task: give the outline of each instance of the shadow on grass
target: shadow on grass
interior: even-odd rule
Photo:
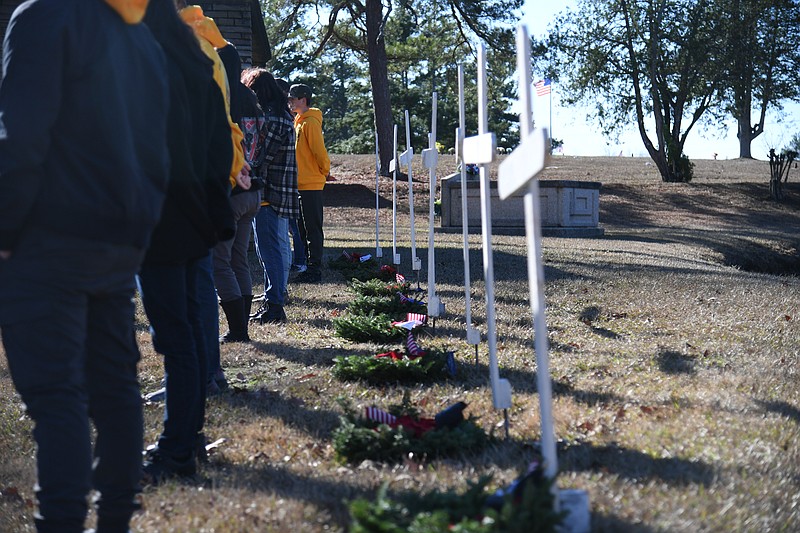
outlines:
[[[576,402],[591,406],[601,404],[624,404],[628,399],[618,395],[604,392],[576,389],[570,383],[556,379],[552,379],[552,392],[554,396],[571,396]],[[456,381],[460,381],[462,386],[466,389],[473,389],[487,386],[489,371],[488,365],[480,362],[476,366],[473,359],[462,359],[458,361],[459,365]],[[499,373],[501,378],[509,380],[513,391],[531,393],[537,392],[537,373],[533,371],[501,368]]]
[[[695,371],[695,362],[694,358],[676,351],[670,350],[664,350],[657,355],[657,359],[658,365],[661,371],[668,374],[693,374]]]
[[[232,393],[218,396],[214,398],[213,402],[224,402],[232,409],[246,409],[255,415],[280,419],[287,425],[302,431],[313,437],[326,440],[330,439],[331,433],[339,424],[339,414],[331,410],[311,409],[307,408],[305,402],[295,397],[285,396],[278,392],[262,389],[234,389]]]
[[[566,445],[558,450],[559,470],[575,472],[591,471],[615,475],[628,479],[637,481],[657,479],[667,484],[676,486],[695,485],[710,486],[714,477],[714,469],[709,465],[700,461],[692,461],[676,458],[656,458],[642,452],[613,444],[597,446],[586,442]]]
[[[642,524],[633,524],[620,517],[613,515],[609,515],[593,512],[591,515],[591,523],[592,531],[596,533],[616,533],[620,532],[633,533],[653,533],[658,530]]]
[[[784,401],[771,401],[755,399],[754,401],[766,411],[778,414],[788,419],[794,420],[796,423],[800,423],[800,409]]]
[[[277,495],[278,499],[288,499],[308,502],[330,513],[330,520],[338,527],[346,530],[350,522],[348,502],[359,497],[374,498],[374,489],[358,486],[347,481],[346,475],[333,478],[328,478],[305,476],[282,467],[271,464],[239,464],[215,460],[212,464],[211,476],[215,486],[224,487],[235,480],[234,488],[246,487],[248,491]]]
[[[250,344],[258,353],[271,356],[288,361],[302,364],[309,366],[330,367],[333,357],[349,354],[348,350],[333,348],[326,348],[322,349],[312,348],[301,348],[290,342],[284,343],[265,342],[253,340]]]

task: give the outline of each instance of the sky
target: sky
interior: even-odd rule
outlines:
[[[534,93],[533,112],[537,125],[549,127],[552,137],[564,141],[563,155],[602,156],[634,156],[648,157],[637,128],[633,125],[622,130],[618,139],[604,136],[599,131],[599,125],[586,119],[588,108],[568,107],[560,105],[558,84],[554,84],[550,95],[538,97]],[[712,159],[716,152],[718,160],[738,158],[739,149],[735,122],[731,120],[724,125],[714,129],[703,129],[697,125],[691,131],[683,150],[690,159]],[[752,157],[767,161],[769,147],[779,149],[788,144],[795,133],[800,133],[800,104],[790,103],[783,110],[783,120],[779,123],[777,114],[768,112],[764,131],[751,145]],[[548,27],[555,19],[557,14],[568,8],[573,9],[578,5],[576,0],[525,0],[522,20],[532,37],[542,37],[547,33]],[[542,78],[541,73],[533,72],[534,82]]]

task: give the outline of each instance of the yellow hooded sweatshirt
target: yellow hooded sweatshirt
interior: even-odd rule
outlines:
[[[203,51],[214,63],[213,75],[225,98],[225,105],[230,128],[234,152],[233,161],[229,178],[232,189],[236,184],[235,178],[243,168],[245,160],[244,156],[243,143],[244,136],[237,124],[233,122],[230,116],[230,91],[224,66],[215,48],[227,46],[227,42],[222,36],[213,19],[205,16],[201,6],[188,6],[179,11],[181,18],[194,30]]]
[[[128,24],[138,24],[143,20],[149,1],[150,0],[105,0],[106,3],[119,14],[124,21]]]
[[[322,130],[322,112],[316,108],[310,108],[305,112],[295,116],[294,122],[296,135],[296,156],[298,171],[298,190],[323,190],[327,177],[330,172],[330,160],[324,142]]]

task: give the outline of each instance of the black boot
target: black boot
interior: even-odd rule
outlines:
[[[262,324],[273,324],[284,323],[287,321],[287,317],[284,311],[283,306],[275,304],[270,304],[266,312],[259,316],[259,322]]]
[[[229,331],[220,337],[220,343],[237,342],[251,342],[247,330],[249,316],[244,314],[243,298],[238,298],[220,304],[228,321]]]
[[[244,316],[248,318],[251,316],[253,296],[252,293],[248,295],[244,295],[242,296],[244,311]]]

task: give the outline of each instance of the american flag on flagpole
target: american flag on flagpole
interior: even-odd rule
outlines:
[[[536,96],[543,96],[551,93],[551,80],[547,78],[537,81],[534,85],[536,92]]]

